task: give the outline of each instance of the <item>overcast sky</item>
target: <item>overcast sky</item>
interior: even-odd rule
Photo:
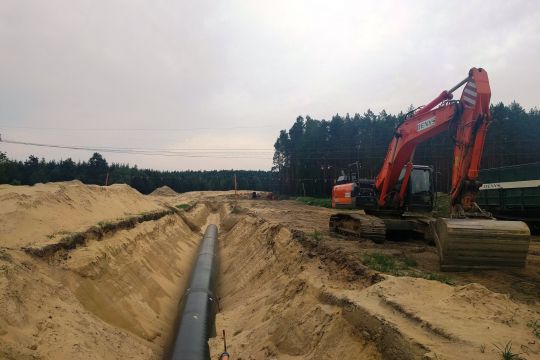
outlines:
[[[270,169],[272,148],[280,129],[288,129],[298,115],[309,115],[315,119],[329,118],[336,113],[362,113],[368,109],[396,113],[412,104],[420,106],[464,78],[471,66],[483,67],[489,72],[493,102],[518,102],[527,108],[540,105],[539,89],[540,83],[540,2],[534,1],[261,1],[85,0],[0,0],[0,131],[4,139],[47,144],[99,147],[161,149],[219,149],[212,154],[221,158],[157,156],[103,153],[107,160],[160,169]],[[0,143],[0,150],[19,160],[33,154],[40,157],[86,159],[92,154],[87,151],[37,147]],[[239,151],[236,158],[221,149],[259,149],[263,151]]]

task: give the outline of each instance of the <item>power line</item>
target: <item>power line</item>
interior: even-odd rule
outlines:
[[[206,158],[236,158],[271,159],[267,151],[261,152],[257,150],[253,151],[246,149],[223,150],[213,149],[202,150],[200,149],[192,149],[189,151],[175,151],[164,149],[158,149],[150,150],[146,149],[122,148],[91,146],[83,146],[48,144],[12,140],[4,139],[0,139],[0,142],[20,145],[41,147],[65,149],[91,151],[110,153],[117,153],[137,155],[162,156],[173,157]],[[236,152],[240,150],[244,152]]]
[[[105,132],[110,131],[151,131],[155,132],[166,131],[168,132],[173,131],[189,131],[212,130],[228,130],[245,129],[249,129],[272,128],[277,126],[271,125],[262,125],[242,126],[220,127],[203,127],[181,128],[127,128],[123,127],[119,128],[80,128],[58,127],[42,127],[20,126],[10,126],[0,125],[0,129],[23,129],[34,130],[57,131],[94,131],[98,132],[101,131]]]

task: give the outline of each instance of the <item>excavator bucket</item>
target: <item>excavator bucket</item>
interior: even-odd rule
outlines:
[[[525,267],[530,240],[530,230],[524,222],[518,221],[506,221],[486,219],[461,219],[439,218],[432,225],[433,233],[439,254],[441,270],[446,271],[455,271],[471,269],[488,269],[510,267]]]

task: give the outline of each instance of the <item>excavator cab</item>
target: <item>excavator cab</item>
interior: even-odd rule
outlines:
[[[422,165],[414,165],[409,179],[405,202],[406,204],[406,209],[411,212],[421,212],[430,213],[433,209],[435,196],[434,193],[433,170],[431,167]]]

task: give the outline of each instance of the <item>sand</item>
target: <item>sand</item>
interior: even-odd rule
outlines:
[[[531,325],[540,320],[538,290],[540,273],[538,243],[533,243],[526,269],[452,274],[453,285],[421,278],[424,274],[438,275],[436,253],[432,247],[417,241],[401,241],[378,245],[368,241],[355,241],[328,233],[326,220],[333,210],[301,205],[292,201],[249,200],[249,193],[213,192],[145,196],[124,185],[102,187],[70,182],[32,186],[0,185],[0,359],[158,359],[166,356],[173,335],[178,303],[187,285],[193,258],[205,227],[212,222],[219,226],[219,264],[218,293],[221,308],[216,318],[216,334],[209,342],[213,359],[222,349],[221,331],[226,330],[228,347],[234,359],[500,359],[498,348],[511,342],[513,351],[530,360],[540,358],[540,339],[534,335]],[[112,229],[99,238],[90,238],[71,248],[63,248],[42,256],[31,255],[26,249],[57,241],[63,236],[139,214],[174,209],[179,204],[189,204],[190,208],[138,223],[132,227]],[[363,255],[375,251],[399,258],[414,256],[419,265],[404,276],[393,276],[370,269],[363,262]]]
[[[117,184],[107,187],[92,185],[85,185],[78,181],[57,183],[39,184],[32,186],[22,186],[0,185],[0,243],[3,247],[16,248],[38,244],[57,234],[79,231],[83,230],[102,221],[109,221],[145,212],[162,209],[164,208],[127,185],[123,184]]]
[[[23,249],[29,245],[38,246],[56,239],[52,234],[83,230],[100,222],[115,220],[144,212],[164,209],[161,205],[125,185],[114,185],[109,187],[89,186],[76,182],[30,186],[1,186],[0,253],[0,358],[27,359],[41,358],[46,359],[160,359],[170,340],[177,312],[178,300],[185,289],[191,266],[191,261],[201,236],[190,228],[179,214],[168,215],[157,220],[138,224],[135,228],[109,232],[102,239],[89,241],[76,248],[43,258],[29,255]]]
[[[179,194],[169,187],[165,185],[154,190],[150,195],[155,196],[178,196]]]

